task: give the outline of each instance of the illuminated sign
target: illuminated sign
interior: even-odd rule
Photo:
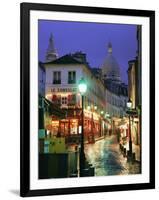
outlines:
[[[59,121],[57,120],[53,121],[52,120],[52,125],[55,126],[59,126]]]
[[[51,92],[77,92],[77,88],[73,87],[75,88],[51,88]]]

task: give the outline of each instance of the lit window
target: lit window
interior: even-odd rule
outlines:
[[[67,97],[62,97],[61,100],[61,104],[63,105],[67,105]]]

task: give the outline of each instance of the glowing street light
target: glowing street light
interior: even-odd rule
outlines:
[[[129,99],[127,103],[127,108],[130,109],[132,108],[132,101]]]
[[[79,91],[81,94],[82,95],[84,95],[87,90],[87,85],[84,79],[85,78],[81,78],[81,80],[80,80],[78,85]]]
[[[104,113],[103,109],[101,112],[102,116]]]
[[[109,118],[110,116],[111,115],[107,112],[105,115],[106,118]]]

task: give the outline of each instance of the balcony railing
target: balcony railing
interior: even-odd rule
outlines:
[[[61,80],[53,80],[53,84],[61,84]]]
[[[76,80],[68,80],[68,84],[75,84],[76,82]]]

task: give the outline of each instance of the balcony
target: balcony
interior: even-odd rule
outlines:
[[[68,80],[68,84],[76,84],[76,80]]]
[[[61,84],[61,80],[53,80],[53,84]]]

